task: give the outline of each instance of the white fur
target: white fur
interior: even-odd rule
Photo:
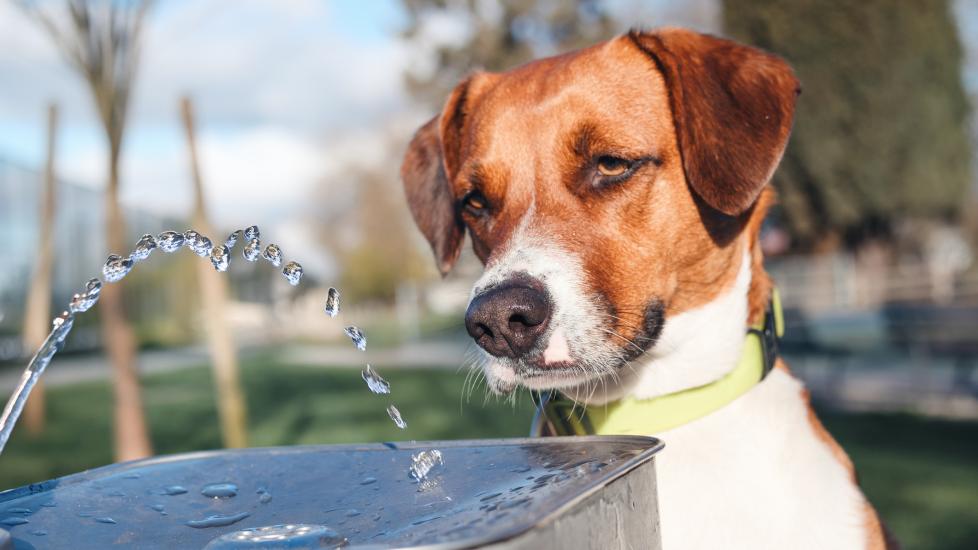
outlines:
[[[656,435],[667,444],[657,459],[656,470],[663,549],[846,549],[865,548],[868,540],[865,525],[864,497],[843,466],[833,456],[830,448],[818,439],[808,419],[808,409],[802,398],[802,384],[784,371],[776,368],[762,383],[723,409],[689,424]]]
[[[732,287],[707,304],[668,318],[656,345],[641,357],[631,363],[634,381],[627,392],[638,399],[646,399],[703,385],[721,378],[736,366],[744,344],[748,304],[747,295],[751,279],[751,267],[747,251],[742,256],[741,265]]]
[[[865,524],[865,499],[847,471],[814,432],[800,382],[777,368],[760,384],[730,404],[699,420],[655,436],[666,442],[666,448],[656,460],[663,547],[668,550],[695,549],[864,548],[869,540]],[[507,392],[518,384],[534,388],[561,388],[577,400],[598,403],[626,396],[644,399],[702,385],[720,378],[737,365],[744,341],[751,275],[749,257],[745,251],[735,282],[710,303],[667,319],[658,343],[648,352],[617,373],[620,380],[605,374],[600,394],[593,395],[595,371],[582,371],[580,375],[522,377],[517,364],[495,359],[484,368],[491,387]],[[544,282],[556,305],[544,359],[568,356],[579,361],[607,354],[608,341],[581,291],[581,264],[575,255],[531,236],[523,225],[499,261],[493,264],[476,286],[473,295],[499,283],[515,272],[525,271]]]

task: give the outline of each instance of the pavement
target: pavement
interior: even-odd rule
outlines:
[[[414,342],[394,348],[369,349],[363,353],[349,344],[315,345],[298,344],[285,347],[275,362],[314,368],[334,368],[338,366],[360,366],[368,363],[385,369],[408,368],[434,368],[457,369],[464,364],[467,345],[457,342]],[[43,378],[46,387],[55,387],[108,379],[110,375],[110,366],[104,354],[89,354],[57,355],[48,367]],[[142,375],[165,373],[207,364],[210,360],[205,346],[186,347],[142,351],[139,356],[138,369]],[[13,391],[23,373],[18,369],[11,368],[0,371],[0,395],[7,395]],[[239,349],[239,354],[243,359],[261,352],[264,347],[245,347]]]

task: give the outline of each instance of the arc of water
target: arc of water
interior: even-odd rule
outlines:
[[[229,258],[229,249],[234,246],[236,239],[229,238],[224,244],[212,245],[209,239],[192,230],[188,230],[182,234],[167,230],[155,238],[147,234],[140,238],[133,253],[124,258],[114,254],[109,256],[103,268],[103,280],[93,279],[89,281],[84,292],[73,297],[69,309],[54,320],[52,329],[25,369],[14,391],[0,415],[0,456],[3,451],[23,410],[31,391],[50,363],[56,353],[61,350],[74,322],[75,314],[84,312],[96,304],[101,288],[102,280],[109,283],[117,282],[126,276],[137,262],[148,258],[153,249],[158,247],[165,252],[174,252],[182,247],[188,247],[196,254],[210,259],[218,271],[226,271]],[[299,285],[303,267],[296,262],[289,262],[283,274],[292,286]],[[269,245],[278,255],[267,260],[278,268],[281,262],[281,249],[275,245]],[[253,225],[240,233],[257,241],[259,228]],[[231,234],[236,237],[237,231]]]
[[[239,233],[247,242],[243,249],[244,259],[257,262],[260,248],[258,226],[251,226],[245,229],[232,232],[224,244],[213,244],[210,239],[193,230],[183,232],[165,231],[154,237],[148,234],[142,236],[131,254],[125,258],[111,253],[103,267],[103,280],[96,278],[88,281],[84,292],[74,295],[68,309],[53,321],[53,328],[26,367],[13,393],[0,416],[0,451],[1,455],[25,406],[31,392],[57,352],[61,350],[74,322],[75,314],[85,312],[97,303],[103,281],[113,283],[122,279],[134,268],[136,263],[147,259],[155,248],[171,254],[184,246],[199,256],[209,258],[215,269],[222,272],[228,270],[231,250],[236,245]],[[390,393],[389,384],[367,365],[364,377],[372,391],[379,393]],[[298,262],[289,261],[281,272],[292,286],[298,285],[304,271]],[[366,335],[357,326],[349,326],[344,329],[358,350],[366,351]],[[339,312],[339,292],[333,287],[328,290],[325,313],[334,318]],[[276,268],[282,264],[281,248],[270,243],[261,255]],[[388,408],[388,413],[399,428],[403,429],[408,426],[392,403]]]

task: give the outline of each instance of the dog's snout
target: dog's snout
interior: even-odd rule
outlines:
[[[494,356],[517,358],[523,356],[533,348],[539,338],[546,330],[552,311],[550,298],[545,292],[526,284],[519,283],[494,287],[475,297],[469,305],[465,318],[466,329],[470,335],[481,347]]]

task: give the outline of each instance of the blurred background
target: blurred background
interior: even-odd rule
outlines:
[[[65,350],[53,362],[0,461],[0,490],[124,459],[219,447],[526,435],[532,408],[527,394],[503,402],[489,397],[469,370],[462,313],[479,266],[468,251],[456,271],[442,281],[405,207],[397,173],[405,145],[417,127],[437,112],[453,84],[475,68],[498,70],[610,37],[634,27],[681,26],[723,35],[777,52],[792,62],[803,84],[792,141],[774,181],[781,199],[763,231],[763,246],[785,302],[788,328],[783,350],[793,370],[807,382],[824,421],[853,457],[867,493],[907,548],[975,548],[978,544],[978,203],[978,125],[971,106],[978,100],[978,3],[967,0],[896,2],[885,0],[605,0],[528,0],[238,1],[0,0],[0,392],[5,400],[56,314],[100,269],[108,252],[127,253],[141,234],[194,227],[218,242],[232,230],[253,225],[306,268],[302,286],[293,289],[271,266],[234,259],[226,277],[192,254],[155,255],[120,284],[108,286],[98,307],[79,317]],[[367,393],[359,372],[369,361],[394,387],[390,400]],[[341,332],[345,322],[361,325],[369,337],[368,352],[357,352]],[[343,312],[333,320],[321,310],[328,286],[341,289]],[[383,409],[396,402],[409,426],[398,431]]]

